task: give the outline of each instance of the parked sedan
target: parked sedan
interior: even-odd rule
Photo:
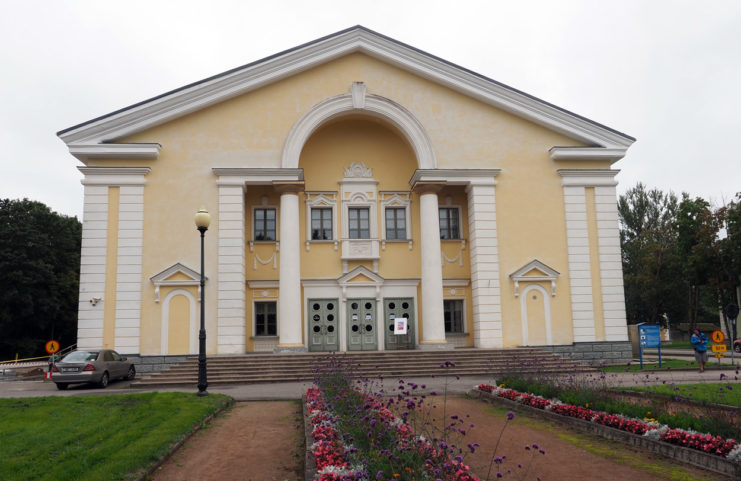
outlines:
[[[52,379],[59,390],[66,390],[69,384],[82,383],[96,384],[103,389],[108,385],[109,381],[121,378],[129,380],[134,379],[136,372],[133,363],[113,350],[107,349],[100,350],[81,350],[70,353],[54,365],[52,372]]]

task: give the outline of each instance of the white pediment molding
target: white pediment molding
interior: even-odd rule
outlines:
[[[58,136],[71,148],[110,142],[257,89],[351,53],[360,52],[493,106],[538,124],[593,147],[612,149],[612,155],[622,156],[636,139],[563,109],[501,83],[360,26],[356,26],[194,83],[58,132]],[[352,109],[367,109],[370,97],[362,85],[354,85],[348,99]],[[435,165],[420,165],[429,168]]]
[[[199,286],[198,295],[200,300],[200,273],[180,263],[176,263],[168,268],[153,276],[150,279],[155,286],[155,302],[160,302],[160,287],[166,287]],[[169,278],[177,274],[183,274],[187,279],[170,280]],[[204,277],[205,281],[209,277]]]
[[[519,283],[523,281],[537,282],[546,281],[551,283],[551,296],[556,296],[556,289],[555,282],[560,274],[559,272],[536,259],[534,259],[512,273],[508,276],[514,281],[515,289],[515,297],[519,297]]]
[[[385,279],[364,266],[358,266],[337,279],[337,283],[341,286],[356,285],[371,285],[380,287],[384,283]],[[352,283],[351,280],[361,275],[370,279],[370,281]]]

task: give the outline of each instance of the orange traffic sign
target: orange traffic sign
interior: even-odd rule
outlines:
[[[711,335],[713,342],[717,343],[721,343],[725,341],[725,334],[720,330],[714,330]]]
[[[721,352],[726,352],[727,350],[727,346],[724,344],[717,344],[712,346],[712,352],[718,353]]]
[[[724,353],[720,352],[716,352],[718,353],[715,353],[715,357],[719,359],[722,358],[724,358]]]
[[[60,347],[60,345],[58,341],[54,340],[50,340],[45,344],[45,348],[48,354],[53,354],[59,351]]]

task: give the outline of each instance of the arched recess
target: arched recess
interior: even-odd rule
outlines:
[[[189,290],[183,289],[175,289],[168,293],[162,303],[161,330],[161,354],[165,355],[169,354],[169,326],[170,304],[172,299],[179,295],[185,296],[189,302],[189,326],[188,330],[189,346],[189,354],[193,354],[197,352],[197,339],[196,304],[197,302],[195,297]]]
[[[291,130],[286,140],[283,152],[281,164],[282,168],[298,168],[300,155],[304,145],[309,138],[321,125],[330,120],[347,114],[358,113],[364,114],[382,119],[393,125],[403,134],[414,150],[417,160],[419,169],[436,169],[436,161],[431,143],[421,123],[408,111],[398,104],[386,98],[375,95],[366,95],[364,86],[358,82],[352,86],[353,94],[346,94],[326,99],[313,107],[301,117]]]
[[[522,345],[525,346],[531,345],[529,337],[528,313],[527,304],[528,294],[533,291],[539,292],[543,301],[546,341],[546,345],[553,345],[552,336],[551,307],[550,302],[550,296],[545,288],[537,284],[530,284],[522,290],[520,297],[521,309],[522,337]]]

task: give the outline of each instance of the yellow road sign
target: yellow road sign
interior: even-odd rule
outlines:
[[[720,330],[714,330],[711,335],[713,342],[717,343],[721,343],[725,341],[725,334]]]
[[[49,354],[53,354],[59,351],[60,347],[60,345],[58,341],[54,340],[50,340],[45,344],[45,348],[46,350]]]
[[[715,355],[715,357],[721,359],[719,358],[724,358],[724,353],[722,352],[716,352]]]
[[[719,353],[726,352],[727,350],[727,346],[724,344],[716,344],[712,346],[712,352]]]

